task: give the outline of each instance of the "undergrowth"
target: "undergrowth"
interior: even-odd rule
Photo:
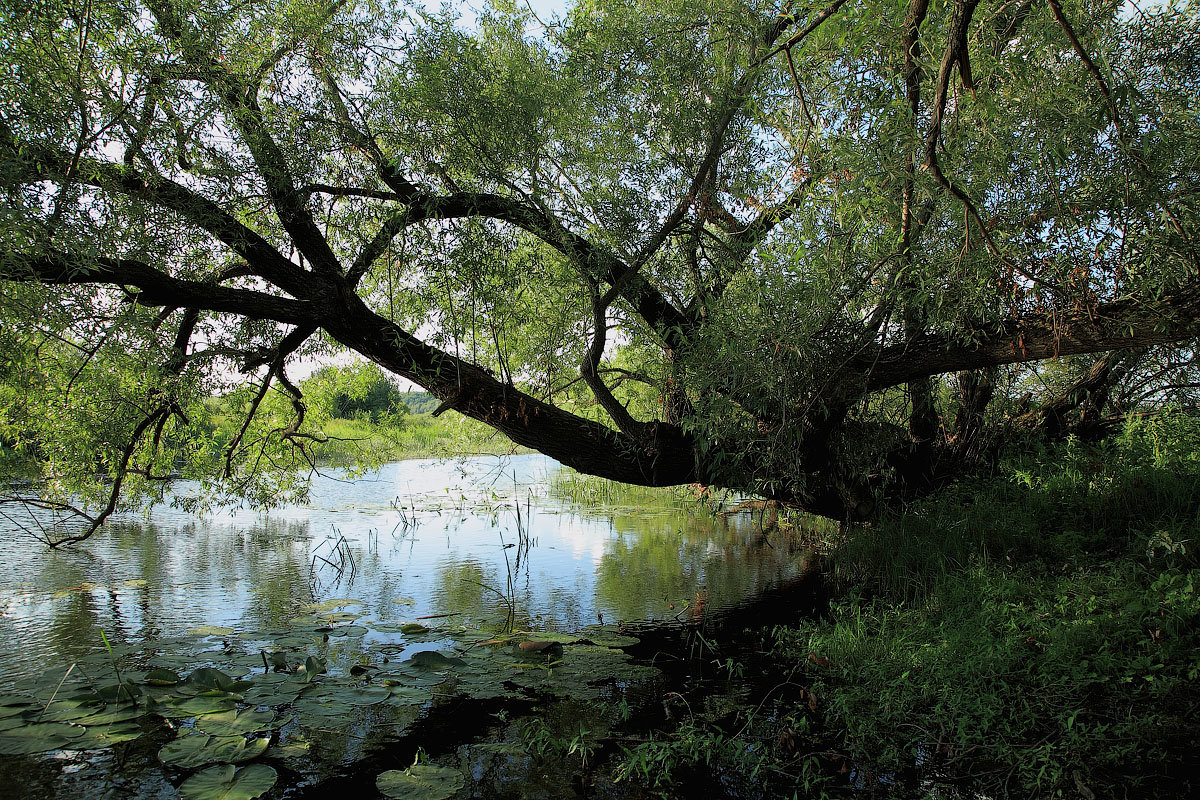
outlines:
[[[1008,454],[995,477],[965,481],[883,523],[850,531],[829,556],[839,599],[825,618],[777,627],[767,637],[767,665],[789,685],[801,687],[768,704],[736,731],[677,732],[672,740],[630,751],[624,769],[662,793],[671,777],[661,765],[725,759],[718,772],[745,770],[746,753],[758,754],[754,769],[772,781],[768,794],[852,796],[1083,797],[1187,796],[1197,788],[1191,775],[1200,728],[1200,542],[1196,541],[1200,480],[1200,424],[1183,417],[1131,424],[1121,435],[1098,445],[1071,441],[1057,447]]]

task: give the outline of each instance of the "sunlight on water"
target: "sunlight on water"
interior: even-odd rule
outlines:
[[[553,493],[549,481],[561,467],[539,454],[450,460],[415,460],[389,464],[355,481],[340,481],[336,473],[316,479],[310,505],[281,508],[267,515],[235,508],[199,519],[164,506],[145,518],[124,518],[87,543],[63,552],[50,551],[20,531],[0,528],[0,645],[6,654],[0,685],[95,650],[102,629],[111,641],[128,643],[185,634],[203,624],[254,631],[284,624],[305,605],[335,598],[355,599],[364,620],[396,624],[433,617],[467,625],[497,624],[512,606],[521,627],[573,631],[598,621],[671,619],[703,595],[708,609],[736,603],[799,572],[799,556],[785,544],[765,548],[753,519],[712,517],[704,508],[663,501],[630,507],[576,504]],[[529,548],[519,547],[518,514]]]

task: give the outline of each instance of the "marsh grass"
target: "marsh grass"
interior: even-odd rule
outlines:
[[[600,507],[625,508],[662,507],[702,510],[706,507],[703,500],[691,486],[675,487],[647,487],[621,483],[580,473],[568,468],[564,468],[550,475],[548,490],[549,495],[577,506],[593,508]]]
[[[1128,796],[1189,792],[1200,696],[1200,578],[1197,562],[1197,504],[1200,499],[1200,424],[1178,418],[1131,425],[1119,438],[1092,445],[1072,441],[1056,448],[1006,457],[998,477],[961,483],[910,511],[873,527],[853,531],[832,555],[834,573],[845,594],[826,619],[776,629],[776,657],[802,665],[811,688],[822,700],[821,717],[859,773],[880,777],[935,772],[953,781],[965,778],[991,796]]]

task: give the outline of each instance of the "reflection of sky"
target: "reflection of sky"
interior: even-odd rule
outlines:
[[[329,477],[316,479],[309,507],[286,507],[268,514],[232,509],[200,519],[166,507],[112,525],[95,538],[67,552],[48,551],[27,536],[0,528],[0,646],[6,654],[0,684],[43,663],[66,663],[100,644],[99,629],[118,643],[185,634],[199,625],[218,625],[248,632],[280,627],[307,603],[350,597],[362,603],[345,608],[370,620],[393,623],[449,613],[432,624],[482,624],[502,616],[505,606],[494,590],[507,594],[510,572],[520,621],[567,631],[595,622],[598,612],[609,620],[673,616],[667,605],[691,594],[706,580],[717,594],[710,605],[736,601],[787,576],[795,567],[786,549],[728,547],[729,541],[749,541],[752,532],[707,519],[702,526],[682,512],[658,509],[624,510],[619,515],[568,505],[547,495],[545,478],[558,464],[541,455],[449,461],[419,460],[394,463],[351,483]],[[516,502],[533,545],[517,567],[518,542]],[[342,563],[340,552],[347,552],[342,579],[327,562]]]

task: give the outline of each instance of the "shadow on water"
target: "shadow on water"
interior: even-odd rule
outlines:
[[[653,796],[636,780],[614,780],[614,763],[621,755],[623,745],[647,741],[676,727],[691,710],[727,705],[732,709],[750,707],[785,698],[790,688],[778,684],[779,676],[760,646],[762,633],[775,625],[821,615],[829,608],[827,585],[815,561],[806,560],[800,575],[743,603],[709,612],[701,588],[688,606],[670,620],[627,624],[620,631],[639,640],[623,649],[636,663],[654,667],[658,673],[652,680],[624,688],[620,676],[613,676],[610,694],[590,702],[567,698],[498,702],[459,698],[425,717],[401,739],[361,760],[350,772],[310,785],[294,796],[308,800],[332,797],[374,797],[376,775],[385,770],[405,769],[419,757],[454,766],[466,776],[466,786],[458,796],[499,800],[602,797],[624,800]],[[766,798],[776,796],[765,781],[738,786],[721,774],[697,772],[680,778],[672,793],[681,797]],[[742,723],[735,710],[720,722],[731,728]],[[731,661],[740,667],[735,675],[728,668]]]

